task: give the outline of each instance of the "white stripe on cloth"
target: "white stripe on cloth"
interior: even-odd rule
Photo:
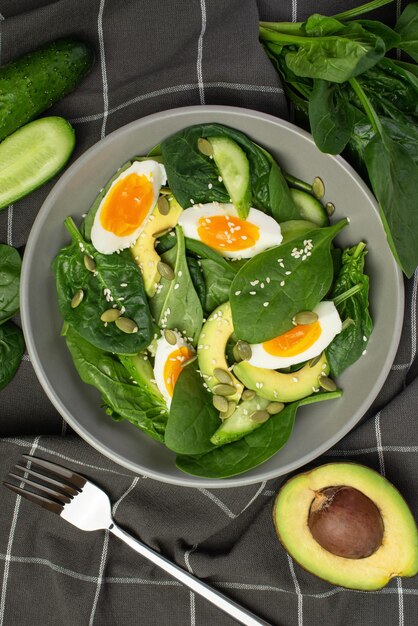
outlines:
[[[84,461],[80,461],[46,447],[38,445],[37,448],[39,450],[58,457],[71,462],[75,463],[84,467],[98,470],[123,476],[130,476],[130,475],[110,469],[86,463]],[[2,442],[9,443],[27,448],[29,443],[25,441],[18,438],[2,438]]]
[[[414,280],[411,299],[411,354],[410,361],[408,365],[408,371],[413,363],[415,359],[417,350],[417,326],[416,328],[417,320],[417,301],[418,293],[417,295],[418,287],[418,267],[414,273]]]
[[[195,605],[195,593],[192,591],[189,592],[190,598],[190,622],[191,626],[195,626],[196,622]],[[184,556],[184,560],[187,568],[190,574],[194,575],[194,571],[190,564],[190,556],[197,548],[199,544],[194,544],[192,548],[185,552]]]
[[[199,87],[200,104],[205,105],[205,98],[203,76],[202,66],[203,50],[203,40],[206,29],[206,9],[205,0],[200,0],[201,16],[201,30],[198,41],[197,66],[197,75]]]
[[[108,92],[107,73],[105,55],[103,31],[103,14],[104,10],[105,0],[100,0],[100,3],[98,17],[98,31],[100,55],[101,68],[103,87],[103,102],[104,106],[103,119],[101,130],[101,139],[105,138],[106,130],[106,125],[108,113]]]
[[[292,17],[291,21],[296,23],[297,19],[297,0],[292,0]]]
[[[13,245],[13,204],[12,204],[8,206],[7,223],[7,244],[11,246]]]
[[[5,563],[3,577],[2,589],[0,603],[0,626],[3,626],[4,620],[7,588],[11,558],[11,553],[20,507],[22,496],[17,495],[13,514],[11,527],[9,535],[5,558]],[[31,448],[29,452],[29,456],[33,456],[40,440],[41,436],[39,435],[34,440]],[[28,477],[27,471],[24,474],[24,478]],[[23,482],[19,485],[23,488]]]
[[[375,430],[377,446],[377,450],[379,461],[380,473],[385,477],[385,466],[383,450],[382,443],[382,439],[380,425],[380,410],[375,417]]]
[[[198,83],[188,83],[186,84],[176,85],[169,87],[160,89],[143,94],[122,103],[108,110],[107,115],[109,116],[122,109],[145,100],[175,93],[200,89]],[[270,93],[285,94],[282,88],[273,86],[231,83],[224,81],[214,82],[205,83],[205,89],[212,88],[222,88],[234,90],[240,90],[261,93]],[[104,117],[104,113],[97,113],[68,120],[73,124],[86,123],[92,121],[96,121]]]
[[[303,626],[303,595],[301,592],[300,586],[295,573],[293,562],[292,558],[288,555],[287,555],[289,566],[295,589],[297,597],[297,608],[298,622],[298,626]]]
[[[106,529],[99,569],[99,574],[97,580],[97,584],[88,626],[93,626],[94,618],[98,602],[98,600],[103,581],[103,576],[107,555],[109,543],[109,530]],[[129,487],[115,503],[112,508],[112,515],[115,515],[118,508],[121,503],[134,488],[139,480],[139,477],[135,477],[133,481]]]
[[[232,519],[234,519],[238,516],[230,510],[220,499],[211,492],[208,490],[204,488],[198,488],[198,492],[199,491],[217,505],[220,509],[224,511],[227,516]]]
[[[348,450],[331,450],[327,453],[327,456],[353,456],[378,452],[379,448],[377,447],[371,447],[367,448]],[[380,449],[385,452],[410,453],[414,453],[418,452],[418,446],[384,446],[382,445]]]

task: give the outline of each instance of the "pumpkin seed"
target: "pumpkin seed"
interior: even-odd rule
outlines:
[[[87,270],[93,273],[96,269],[96,264],[93,258],[90,256],[86,254],[85,256],[84,254],[84,264]]]
[[[116,325],[118,329],[125,333],[130,334],[132,334],[138,332],[138,327],[134,321],[129,318],[123,317],[118,317],[115,321],[115,325]]]
[[[270,415],[274,415],[279,413],[283,410],[285,405],[283,403],[279,402],[272,402],[267,406],[266,410]]]
[[[206,156],[210,156],[213,155],[213,148],[211,144],[207,139],[203,138],[199,138],[197,142],[197,145],[200,152]]]
[[[330,217],[334,214],[335,210],[335,206],[332,202],[328,202],[327,204],[326,202],[325,208],[328,215]]]
[[[116,308],[112,308],[112,309],[105,310],[101,315],[100,319],[104,322],[113,322],[121,316],[122,314],[121,310],[120,310]]]
[[[319,200],[322,199],[325,193],[325,187],[324,183],[320,177],[315,177],[312,184],[312,192],[315,197]]]
[[[255,423],[263,423],[267,421],[270,417],[270,414],[265,410],[260,410],[256,411],[250,415],[250,420]]]
[[[163,278],[167,279],[168,280],[173,280],[175,276],[174,270],[167,264],[161,261],[160,260],[157,264],[157,270]]]
[[[229,384],[225,384],[219,383],[221,384],[218,384],[213,387],[213,391],[216,395],[223,396],[228,396],[232,395],[236,393],[236,389],[233,385]]]
[[[239,352],[238,351],[237,344],[235,344],[232,350],[233,356],[236,362],[238,363],[243,360],[242,359]]]
[[[318,314],[313,311],[301,311],[295,315],[293,319],[296,324],[301,325],[307,325],[315,323],[318,319]]]
[[[319,385],[326,391],[334,391],[338,388],[336,384],[332,379],[327,376],[321,376],[319,380]]]
[[[214,407],[219,411],[223,413],[226,413],[228,409],[228,401],[225,397],[217,395],[214,395],[212,400],[213,404]]]
[[[252,355],[252,351],[250,345],[246,342],[242,340],[238,340],[238,341],[235,346],[238,354],[240,356],[240,360],[246,360],[250,359]]]
[[[236,407],[236,405],[234,402],[230,401],[228,403],[228,407],[227,411],[223,412],[222,413],[221,411],[219,416],[221,420],[224,420],[231,416],[234,412]]]
[[[256,396],[255,391],[249,389],[245,389],[242,394],[242,399],[245,400],[251,400]]]
[[[82,289],[79,289],[74,295],[71,301],[71,308],[73,308],[73,309],[78,307],[82,301],[84,297],[84,293]]]
[[[162,195],[172,195],[171,189],[168,187],[161,187],[159,193]]]
[[[164,195],[160,195],[158,201],[158,209],[161,215],[166,215],[169,213],[170,209],[170,205],[168,200]]]
[[[321,353],[309,361],[309,367],[314,367],[320,360],[322,356],[322,353]]]
[[[221,383],[227,384],[231,384],[233,382],[233,378],[229,371],[222,368],[215,368],[213,372],[214,377]]]
[[[177,337],[174,331],[167,329],[163,331],[163,334],[166,341],[171,345],[176,345],[177,341]]]

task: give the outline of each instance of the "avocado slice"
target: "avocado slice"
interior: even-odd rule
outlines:
[[[263,411],[263,413],[269,404],[269,400],[256,396],[252,399],[243,401],[237,406],[233,414],[222,423],[212,436],[210,440],[213,444],[218,446],[227,444],[240,439],[262,425],[267,420],[259,421],[255,421],[251,419],[252,414]]]
[[[255,391],[258,395],[271,401],[276,401],[288,403],[304,398],[319,390],[319,380],[322,375],[328,375],[329,371],[329,366],[325,354],[322,354],[320,359],[312,368],[308,363],[296,372],[290,373],[281,373],[276,371],[263,368],[259,368],[251,365],[247,362],[243,361],[234,366],[233,371],[236,376],[247,388]]]
[[[198,358],[199,368],[204,379],[211,391],[219,382],[214,375],[214,369],[219,368],[227,370],[228,366],[225,356],[226,344],[233,331],[232,317],[230,303],[226,302],[213,311],[204,325],[198,340],[197,352]],[[228,400],[238,403],[243,390],[242,384],[233,376],[233,380],[231,384],[234,384],[237,390],[236,394],[228,396]]]
[[[172,196],[169,201],[170,209],[167,215],[161,214],[157,205],[153,210],[135,244],[130,250],[143,275],[145,290],[148,296],[151,297],[155,294],[157,286],[161,278],[156,266],[161,258],[155,250],[156,234],[171,229],[175,227],[182,211],[182,208]]]
[[[247,156],[240,146],[233,139],[226,137],[212,137],[208,139],[213,149],[213,157],[228,193],[234,206],[236,208],[240,218],[245,219],[248,215],[251,205],[251,189],[250,166]]]
[[[376,590],[386,585],[391,578],[399,576],[415,576],[418,572],[418,534],[414,519],[405,501],[393,485],[378,473],[362,465],[351,463],[330,463],[293,477],[280,490],[275,502],[273,514],[276,531],[281,542],[290,555],[307,571],[333,584],[360,590]],[[327,515],[332,524],[326,527],[328,548],[323,547],[313,535],[312,515],[319,509],[324,516],[320,521],[324,531]],[[359,534],[366,533],[365,539],[368,543],[371,537],[379,539],[370,556],[354,555],[352,545],[358,545],[356,527]],[[380,537],[376,520],[371,512],[373,505],[378,511],[382,525],[382,534]],[[335,554],[336,549],[333,541],[339,544],[348,556],[343,557]],[[344,490],[346,494],[341,496],[339,506],[335,503],[335,492]],[[321,503],[325,493],[332,490],[332,498]],[[372,506],[364,504],[368,499]],[[347,498],[347,494],[352,496],[351,501]]]

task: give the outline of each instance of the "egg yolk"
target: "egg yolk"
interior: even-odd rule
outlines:
[[[289,331],[262,344],[264,348],[270,355],[288,357],[297,355],[303,352],[313,345],[316,340],[320,337],[322,331],[320,323],[317,321],[311,324],[301,325],[297,325]]]
[[[140,175],[131,173],[113,185],[106,198],[101,210],[100,221],[103,228],[120,237],[131,235],[142,223],[147,216],[153,204],[154,198],[153,186],[150,180],[144,175]]]
[[[199,219],[197,231],[201,241],[212,248],[228,251],[237,251],[246,249],[254,246],[260,236],[259,227],[240,218],[223,215],[210,217],[203,217]]]
[[[171,352],[164,365],[164,379],[167,390],[171,398],[173,396],[174,388],[182,369],[182,364],[188,360],[193,356],[193,352],[185,346],[183,346]]]

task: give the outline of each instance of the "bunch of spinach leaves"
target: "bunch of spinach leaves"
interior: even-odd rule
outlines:
[[[19,311],[19,290],[21,266],[21,259],[19,254],[16,249],[8,245],[0,244],[0,390],[4,388],[11,380],[14,376],[21,362],[25,346],[23,334],[20,328],[9,319]]]
[[[297,121],[303,125],[308,123],[316,143],[323,152],[338,154],[343,151],[364,177],[368,178],[379,205],[382,222],[393,254],[404,273],[410,278],[418,264],[418,248],[415,243],[418,232],[418,212],[416,208],[418,193],[418,69],[416,64],[387,58],[386,54],[397,47],[409,54],[414,61],[418,62],[418,1],[408,4],[393,30],[377,21],[356,18],[393,0],[376,0],[333,17],[314,14],[302,23],[290,24],[261,22],[260,37],[270,58],[281,76],[287,94],[298,114]]]

